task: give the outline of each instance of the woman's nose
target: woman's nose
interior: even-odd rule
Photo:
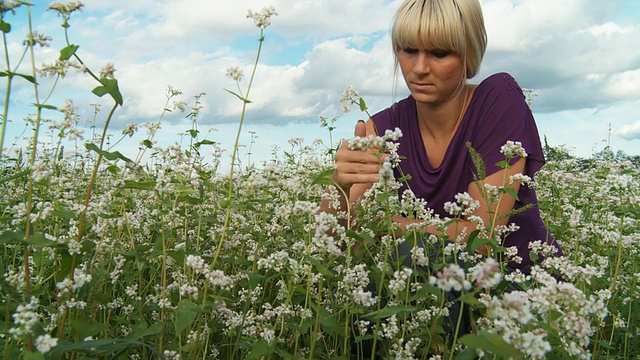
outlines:
[[[413,71],[418,74],[424,74],[429,72],[430,70],[431,55],[426,51],[420,50],[416,58]]]

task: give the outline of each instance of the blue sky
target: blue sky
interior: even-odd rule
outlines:
[[[163,108],[167,86],[183,91],[182,100],[192,105],[194,95],[205,92],[199,126],[203,134],[215,128],[207,137],[230,149],[237,127],[241,104],[222,89],[235,89],[235,84],[224,75],[228,67],[239,66],[248,74],[254,59],[259,31],[246,16],[248,9],[259,10],[272,4],[278,13],[266,31],[266,38],[241,142],[249,146],[251,131],[258,137],[252,147],[252,159],[259,162],[269,160],[274,146],[289,150],[288,139],[302,137],[308,145],[318,138],[328,143],[328,132],[319,126],[319,116],[339,116],[333,139],[350,137],[356,120],[365,115],[354,112],[342,114],[339,99],[346,85],[353,85],[366,100],[372,114],[407,95],[402,80],[394,89],[393,66],[388,31],[393,14],[400,2],[385,0],[147,0],[87,0],[82,12],[74,13],[71,20],[70,42],[80,45],[79,54],[91,69],[98,70],[108,62],[114,64],[125,102],[110,127],[115,139],[130,122],[156,121]],[[640,0],[482,0],[490,44],[479,75],[470,81],[476,83],[495,72],[505,71],[513,74],[522,87],[535,89],[533,109],[541,133],[551,145],[566,145],[578,156],[588,156],[610,143],[612,149],[640,155],[640,11]],[[65,98],[73,98],[82,119],[93,117],[91,103],[105,103],[102,118],[106,115],[107,104],[89,92],[96,85],[85,75],[71,72],[58,86],[50,101],[54,105],[61,105]],[[36,64],[50,63],[64,45],[60,19],[51,11],[43,11],[50,2],[35,0],[33,10],[34,28],[54,38],[51,47],[36,50]],[[13,139],[25,130],[23,118],[33,101],[29,85],[15,83],[9,118],[9,133],[4,143],[22,143]],[[182,140],[179,135],[191,127],[185,114],[174,112],[167,116],[157,137],[159,146]],[[26,32],[26,10],[18,8],[17,15],[5,18],[14,27],[8,37],[12,61],[16,61]],[[118,151],[134,151],[142,138],[140,134]],[[50,84],[50,79],[40,79],[43,87]]]

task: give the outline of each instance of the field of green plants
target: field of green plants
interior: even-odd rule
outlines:
[[[514,227],[494,229],[481,224],[465,246],[424,234],[418,225],[399,237],[391,215],[404,214],[443,227],[454,226],[469,204],[462,196],[450,218],[437,218],[428,209],[428,203],[409,195],[398,198],[394,179],[376,185],[353,211],[349,226],[343,226],[343,215],[319,212],[321,200],[336,201],[341,194],[331,185],[333,143],[309,148],[292,138],[291,149],[258,166],[221,166],[223,152],[212,139],[200,139],[196,126],[198,101],[190,108],[194,123],[189,146],[155,147],[152,141],[159,124],[146,125],[148,138],[140,144],[140,155],[133,159],[103,146],[111,120],[123,99],[109,66],[99,72],[83,69],[96,80],[95,95],[113,98],[113,109],[95,114],[105,128],[90,139],[78,140],[75,110],[71,103],[59,108],[40,101],[36,78],[43,75],[32,60],[32,72],[19,74],[8,60],[1,74],[7,82],[0,145],[0,315],[0,352],[2,359],[453,359],[632,359],[640,357],[640,254],[640,158],[605,150],[587,159],[574,157],[562,148],[546,147],[547,165],[537,174],[535,185],[546,224],[565,251],[565,257],[545,257],[549,247],[534,243],[527,255],[499,245]],[[13,81],[30,81],[34,86],[33,132],[29,145],[9,152],[3,145]],[[45,146],[39,141],[46,111],[61,111],[66,119],[54,128],[61,142]],[[243,109],[238,128],[240,135],[254,75],[245,83],[237,68],[227,72],[245,90],[229,91]],[[5,53],[11,17],[30,7],[28,1],[1,2]],[[529,275],[504,271],[505,262],[528,256],[540,260]],[[262,46],[273,9],[248,13],[259,29]],[[50,9],[61,14],[65,35],[70,17],[81,3],[51,4]],[[60,66],[71,61],[82,64],[77,45],[69,44],[60,51]],[[471,316],[472,332],[464,334],[460,325],[465,312]],[[393,255],[401,245],[411,249],[410,261]],[[30,54],[41,39],[29,36],[24,54]],[[452,256],[466,261],[466,269],[442,260]],[[365,102],[352,92],[347,100],[366,110]],[[473,249],[487,244],[491,257],[479,256]],[[498,201],[509,192],[499,187],[489,197]],[[81,143],[75,151],[61,149],[65,141]],[[331,133],[333,124],[324,119],[319,126]],[[236,142],[230,164],[236,164],[238,155]],[[169,89],[167,107],[178,90]],[[423,247],[414,246],[418,239],[426,239]]]

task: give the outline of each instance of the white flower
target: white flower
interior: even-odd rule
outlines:
[[[52,171],[49,167],[47,163],[42,161],[38,161],[36,162],[35,162],[31,170],[31,176],[34,181],[35,182],[39,182],[46,179],[51,175]]]
[[[521,142],[517,141],[513,141],[509,140],[506,144],[502,146],[500,152],[504,155],[509,159],[517,157],[527,157],[528,155],[525,150],[522,146]]]
[[[268,27],[271,23],[270,17],[278,15],[273,6],[268,7],[264,7],[259,13],[251,10],[248,10],[247,18],[252,18],[256,26],[262,29]]]
[[[241,81],[243,77],[243,71],[238,67],[228,67],[226,71],[226,76],[232,79],[237,82]]]
[[[444,268],[439,272],[437,273],[437,277],[438,278],[431,276],[429,282],[433,285],[437,285],[441,290],[447,291],[456,290],[454,291],[469,290],[471,287],[471,283],[466,279],[464,271],[459,265],[455,264],[451,264]]]
[[[343,92],[340,102],[342,106],[342,110],[344,113],[348,113],[351,109],[350,110],[351,105],[355,103],[356,99],[360,98],[358,93],[357,91],[353,86],[349,85],[350,86],[347,86]]]
[[[57,346],[58,339],[56,338],[52,338],[49,334],[45,334],[45,335],[38,336],[35,341],[35,345],[38,351],[43,354],[49,352],[53,347]]]
[[[487,258],[484,262],[477,265],[469,269],[469,274],[472,281],[475,281],[475,285],[482,288],[491,288],[499,284],[502,278],[502,275],[500,271],[500,264],[496,262],[493,258]]]

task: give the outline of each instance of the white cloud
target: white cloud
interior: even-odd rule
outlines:
[[[245,72],[245,84],[252,65],[258,30],[246,15],[248,9],[258,10],[265,6],[274,5],[278,14],[268,29],[263,55],[268,60],[259,66],[249,106],[248,124],[287,124],[291,122],[315,122],[320,115],[333,116],[340,112],[339,98],[346,85],[354,85],[367,102],[373,114],[393,102],[393,60],[387,31],[399,0],[213,0],[85,0],[85,10],[71,17],[71,41],[80,45],[79,53],[93,69],[98,70],[107,62],[115,63],[122,92],[125,97],[125,108],[118,110],[116,127],[134,120],[142,121],[157,118],[164,105],[166,87],[170,85],[184,91],[183,100],[190,102],[193,95],[203,92],[203,122],[216,124],[237,122],[241,103],[222,89],[235,90],[233,82],[224,75],[228,66],[241,66]],[[512,73],[523,87],[532,88],[541,95],[535,99],[534,111],[551,115],[561,112],[573,112],[590,119],[594,112],[602,114],[609,110],[616,129],[621,129],[638,118],[637,109],[625,105],[640,97],[640,51],[637,40],[640,36],[639,16],[629,17],[634,23],[616,22],[620,1],[578,0],[482,0],[489,37],[489,47],[478,81],[493,72],[504,71]],[[38,25],[59,42],[49,50],[49,57],[55,55],[62,39],[59,19],[50,13]],[[61,89],[77,92],[78,87],[90,97],[89,91],[95,84],[85,76],[76,76],[59,83]],[[184,114],[172,114],[166,119],[175,125],[184,118]],[[397,99],[404,96],[405,87],[401,79],[397,85]],[[625,108],[625,112],[615,113],[612,108]],[[345,133],[352,131],[350,122]]]
[[[617,135],[627,140],[638,139],[640,140],[640,119],[639,119],[633,123],[625,125],[613,131],[613,134]]]

